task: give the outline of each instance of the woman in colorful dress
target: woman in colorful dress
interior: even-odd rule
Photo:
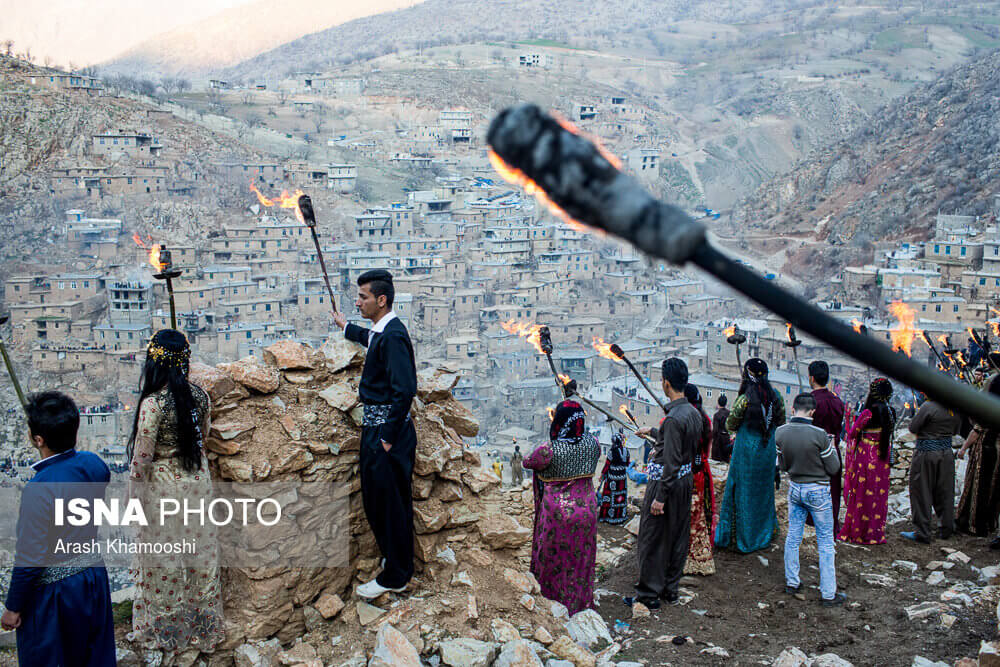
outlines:
[[[715,571],[713,552],[716,508],[713,483],[709,461],[713,441],[712,420],[704,413],[702,398],[695,384],[687,384],[684,392],[687,399],[700,413],[703,421],[702,434],[692,467],[693,475],[693,483],[689,550],[683,574],[713,575]]]
[[[962,532],[982,537],[990,536],[997,530],[1000,511],[1000,460],[998,453],[998,430],[994,428],[987,428],[977,424],[973,428],[958,454],[958,458],[964,458],[968,451],[969,457],[963,492],[959,501],[956,516],[956,528]],[[1000,397],[1000,376],[996,376],[990,381],[987,392]]]
[[[857,544],[868,545],[885,543],[885,526],[887,517],[890,482],[890,461],[891,447],[897,416],[894,410],[889,404],[893,391],[891,383],[886,378],[878,378],[872,382],[862,410],[846,430],[845,470],[843,495],[846,514],[837,539]]]
[[[776,428],[785,422],[785,408],[780,394],[769,384],[767,363],[759,358],[751,358],[744,365],[742,381],[738,396],[726,421],[726,429],[736,433],[725,490],[715,535],[715,546],[748,553],[765,548],[770,544],[777,526],[775,503],[776,451],[774,436]]]
[[[628,499],[627,478],[627,470],[630,463],[630,456],[624,445],[625,435],[619,430],[612,437],[612,445],[609,451],[599,482],[600,491],[598,497],[600,502],[599,517],[600,521],[613,525],[625,523],[628,519],[627,504]]]
[[[184,334],[168,328],[156,333],[149,344],[140,384],[140,398],[128,447],[130,460],[129,497],[142,499],[144,507],[157,506],[160,498],[184,498],[196,506],[199,499],[211,500],[212,484],[203,445],[209,431],[210,401],[205,391],[188,382],[190,348]],[[161,555],[140,554],[132,574],[136,582],[130,639],[146,649],[159,650],[169,659],[211,651],[224,637],[218,568],[205,557],[205,567],[191,568],[189,563],[167,560]],[[195,539],[199,551],[215,544],[213,526],[185,525],[181,512],[161,522],[153,522],[140,529],[138,540],[144,543],[170,543],[182,539]]]
[[[557,406],[550,428],[550,442],[539,446],[524,459],[523,467],[534,470],[533,481],[535,503],[534,534],[530,569],[539,581],[542,595],[565,605],[571,614],[593,607],[593,592],[595,568],[598,507],[593,478],[600,456],[599,443],[585,428],[585,415],[581,405],[571,397]]]

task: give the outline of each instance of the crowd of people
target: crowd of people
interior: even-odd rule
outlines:
[[[963,418],[924,396],[908,415],[899,415],[893,406],[893,386],[887,378],[876,378],[853,410],[829,387],[829,364],[816,360],[808,366],[810,390],[795,396],[788,416],[782,396],[769,384],[767,363],[756,357],[743,364],[741,386],[730,410],[727,396],[719,396],[717,410],[711,418],[705,413],[699,389],[688,382],[687,366],[675,357],[662,363],[663,390],[668,402],[658,428],[638,430],[637,435],[653,438],[644,470],[631,460],[621,432],[614,435],[595,489],[592,482],[598,459],[594,443],[585,436],[583,410],[572,400],[562,402],[556,411],[549,442],[541,445],[523,460],[535,474],[535,525],[532,566],[546,596],[561,601],[574,611],[591,605],[597,523],[621,524],[628,520],[629,482],[646,486],[641,506],[637,550],[639,573],[635,594],[624,598],[625,604],[659,608],[663,602],[677,603],[681,574],[712,575],[715,548],[748,554],[770,547],[778,525],[775,498],[784,472],[788,479],[788,524],[784,547],[786,592],[797,595],[801,589],[799,550],[806,524],[815,526],[820,572],[820,600],[824,606],[842,605],[846,598],[836,587],[836,541],[865,545],[885,544],[891,474],[899,422],[904,419],[915,442],[909,485],[913,530],[901,532],[901,537],[921,543],[950,538],[956,531],[982,537],[995,536],[1000,516],[1000,459],[997,430],[971,423],[961,448],[954,454],[953,438],[962,433]],[[729,463],[724,493],[717,508],[709,460]],[[964,490],[955,508],[955,458],[969,458]],[[1000,374],[991,379],[981,372],[981,389],[1000,395]],[[990,547],[1000,549],[1000,537],[993,537]]]
[[[829,366],[821,360],[809,364],[810,392],[795,396],[789,418],[783,398],[769,383],[767,363],[756,357],[744,363],[739,391],[730,409],[724,395],[711,418],[683,360],[672,356],[661,363],[662,389],[668,401],[657,427],[636,431],[652,443],[641,471],[631,459],[621,432],[615,434],[595,489],[601,447],[587,427],[584,407],[570,395],[553,412],[548,439],[525,454],[515,445],[511,480],[519,486],[528,470],[535,500],[531,566],[545,597],[562,602],[572,614],[593,607],[598,523],[621,524],[629,519],[629,481],[645,486],[637,533],[638,584],[624,603],[654,609],[678,602],[683,574],[714,575],[716,548],[746,554],[770,547],[777,528],[775,497],[783,471],[788,477],[788,528],[784,547],[786,591],[800,591],[799,549],[807,522],[816,526],[822,604],[833,606],[845,601],[836,584],[835,540],[868,545],[884,544],[897,413],[892,406],[893,387],[885,377],[874,380],[854,415],[829,388]],[[24,494],[36,491],[36,502],[21,502],[14,572],[2,619],[3,629],[16,629],[20,664],[116,664],[108,575],[99,557],[71,557],[56,563],[42,562],[55,538],[49,517],[59,492],[37,493],[43,483],[85,482],[98,488],[109,483],[111,468],[96,454],[75,449],[81,413],[68,396],[51,391],[32,396],[26,407],[31,442],[41,454]],[[376,269],[359,276],[356,307],[372,328],[349,324],[339,311],[333,317],[346,338],[368,348],[358,388],[363,410],[359,464],[364,512],[383,562],[379,573],[354,591],[365,600],[406,590],[414,573],[412,477],[418,438],[409,412],[416,393],[416,363],[408,332],[392,310],[394,290],[390,272]],[[210,498],[213,487],[204,449],[212,409],[206,392],[188,381],[190,346],[181,331],[158,331],[149,343],[139,385],[140,398],[127,448],[130,498]],[[916,444],[909,478],[914,529],[901,535],[920,544],[950,537],[956,530],[985,538],[996,534],[1000,512],[998,430],[971,423],[957,457],[969,459],[964,488],[956,512],[954,436],[963,431],[963,418],[926,399],[908,422]],[[130,640],[174,659],[212,651],[224,638],[219,570],[212,566],[168,568],[141,554],[130,572],[136,584]],[[174,540],[195,533],[211,539],[205,528],[169,519],[140,528],[140,541]],[[724,492],[717,508],[710,459],[729,463]],[[96,537],[95,523],[63,530],[61,538],[84,543]],[[983,389],[1000,397],[1000,375],[982,379]],[[13,461],[0,465],[9,474]],[[1000,355],[990,363],[1000,369]]]

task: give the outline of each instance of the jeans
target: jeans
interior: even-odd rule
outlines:
[[[821,596],[825,599],[833,599],[837,591],[835,564],[835,554],[833,528],[832,500],[829,485],[816,483],[802,484],[790,482],[789,487],[788,504],[789,524],[784,551],[785,578],[787,586],[796,587],[800,586],[799,548],[802,540],[806,517],[811,515],[815,526],[819,558]]]

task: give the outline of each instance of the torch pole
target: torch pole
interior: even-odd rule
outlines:
[[[916,387],[940,404],[973,417],[981,424],[1000,427],[1000,400],[942,376],[930,368],[899,356],[886,345],[868,340],[801,297],[778,286],[724,254],[709,242],[706,229],[677,207],[655,200],[636,180],[620,171],[614,162],[593,143],[563,125],[534,105],[526,104],[504,110],[492,121],[487,136],[492,164],[511,181],[539,189],[564,216],[626,240],[640,250],[678,266],[692,263],[815,338],[912,387]]]
[[[3,360],[19,401],[26,414],[26,401],[17,376],[12,363],[10,359],[3,339],[0,336],[0,355],[2,355]],[[2,315],[0,318],[0,325],[5,324],[9,319],[9,315]]]
[[[172,278],[167,277],[165,281],[168,294],[168,298],[170,313],[171,328],[177,330],[177,324],[174,292],[172,282]]]
[[[609,420],[617,423],[631,432],[637,434],[638,429],[634,426],[625,422],[603,408],[590,401],[578,392],[568,393],[566,397],[575,396],[582,402],[588,406],[601,413]],[[639,437],[651,443],[655,444],[655,440],[649,436],[641,435]]]
[[[329,296],[333,311],[338,312],[336,300],[333,292],[328,273],[316,230],[317,225],[314,210],[312,206],[310,197],[304,194],[299,197],[297,205],[303,221],[305,225],[309,228],[315,247],[325,283]]]
[[[616,344],[611,346],[611,352],[626,364],[639,381],[643,387],[650,395],[656,403],[660,406],[665,414],[667,410],[666,405],[653,391],[644,377],[627,357],[621,347]]]
[[[932,340],[929,336],[925,331],[921,331],[921,335],[924,341],[929,347],[943,368],[947,369],[949,365],[942,356],[937,349]]]
[[[797,354],[797,346],[792,346],[793,358],[796,369],[796,373],[799,391],[800,395],[804,391],[802,382],[801,373],[799,366]]]

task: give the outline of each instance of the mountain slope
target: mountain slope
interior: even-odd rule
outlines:
[[[306,36],[244,62],[226,73],[233,77],[280,75],[292,70],[321,69],[337,63],[368,59],[387,52],[430,46],[491,40],[510,41],[537,38],[565,42],[597,34],[620,34],[670,24],[684,18],[738,18],[755,14],[766,6],[775,11],[789,7],[805,7],[817,4],[816,0],[784,0],[768,4],[761,0],[749,0],[740,4],[667,0],[652,3],[645,0],[622,0],[618,2],[598,3],[574,0],[427,0],[408,9],[369,17]]]
[[[816,239],[860,251],[869,251],[871,242],[895,238],[924,239],[937,211],[977,215],[989,212],[993,194],[1000,192],[1000,56],[998,50],[967,64],[953,69],[934,82],[915,89],[872,116],[867,126],[763,186],[737,210],[736,220],[746,233],[814,234]],[[816,257],[793,257],[793,262],[805,266]]]
[[[331,2],[327,0],[287,0],[277,3],[272,0],[257,0],[249,4],[232,8],[194,24],[182,26],[148,40],[118,56],[102,66],[103,71],[133,75],[138,71],[147,75],[198,75],[230,66],[306,34],[339,25],[359,18],[411,6],[421,0],[373,0],[363,3]]]

